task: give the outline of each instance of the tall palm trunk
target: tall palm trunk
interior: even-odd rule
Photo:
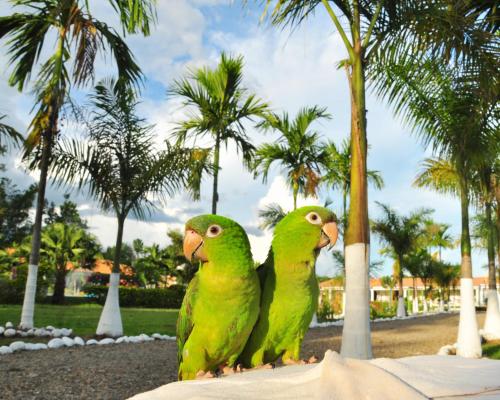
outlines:
[[[297,208],[297,196],[298,198],[299,185],[297,181],[295,180],[294,180],[292,189],[293,195],[293,210],[296,210]]]
[[[367,151],[365,98],[365,74],[363,62],[363,51],[360,35],[360,19],[357,1],[354,1],[354,21],[351,31],[353,39],[353,53],[351,59],[352,66],[348,72],[351,102],[351,152],[352,158],[349,214],[348,218],[349,222],[345,234],[346,304],[346,309],[343,330],[341,354],[346,357],[362,359],[368,359],[372,357],[370,330],[369,283],[369,229],[368,220],[366,163]]]
[[[40,177],[38,187],[37,200],[30,254],[28,272],[21,316],[19,327],[23,329],[29,329],[33,328],[34,322],[34,313],[36,293],[37,278],[40,254],[41,240],[42,220],[45,201],[45,195],[48,171],[52,150],[53,143],[56,139],[58,131],[58,120],[60,108],[63,102],[64,87],[58,87],[54,83],[54,89],[55,93],[51,93],[52,97],[49,106],[49,119],[47,128],[44,130],[41,139],[42,152],[40,164]],[[63,72],[64,46],[66,38],[66,30],[61,28],[57,43],[56,51],[53,56],[56,60],[56,64],[54,74],[56,81],[61,82],[61,76]]]
[[[217,214],[217,204],[219,199],[218,192],[218,179],[220,159],[220,135],[221,134],[217,133],[215,146],[214,151],[214,175],[213,184],[212,207],[212,214]]]
[[[417,314],[419,312],[418,299],[418,295],[416,287],[416,279],[413,275],[412,279],[413,285],[413,291],[412,308],[412,312],[413,314]]]
[[[476,358],[481,357],[482,351],[476,316],[473,288],[471,252],[471,245],[469,225],[469,198],[468,183],[465,177],[463,171],[460,181],[461,219],[461,269],[460,292],[460,317],[457,344],[457,355],[470,358]]]
[[[97,335],[103,335],[115,337],[122,336],[123,334],[123,327],[121,317],[119,302],[119,290],[120,268],[121,255],[123,236],[124,225],[126,216],[123,211],[117,214],[118,226],[112,272],[110,275],[110,279],[108,291],[104,307],[102,311],[96,332]]]
[[[403,257],[402,256],[398,256],[399,269],[398,278],[398,296],[397,313],[397,317],[404,317],[407,315],[406,310],[404,295],[403,274],[403,260],[402,262]]]
[[[42,139],[42,153],[40,165],[40,176],[38,186],[35,219],[33,227],[33,231],[27,279],[24,297],[20,324],[20,328],[25,329],[31,329],[34,325],[34,313],[36,293],[38,268],[40,256],[41,239],[42,221],[45,202],[45,195],[48,169],[50,161],[52,144],[52,137],[51,132],[47,130]]]
[[[492,205],[490,201],[485,202],[485,213],[488,226],[487,250],[488,256],[488,269],[489,275],[487,311],[484,326],[484,335],[490,340],[495,340],[500,339],[500,311],[497,292],[495,260],[495,246],[494,237],[496,228],[492,218]]]
[[[63,304],[65,299],[66,275],[66,264],[64,263],[57,266],[55,283],[54,286],[54,292],[52,298],[52,304]]]

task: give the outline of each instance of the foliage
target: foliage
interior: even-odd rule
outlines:
[[[338,148],[333,141],[329,141],[325,148],[325,160],[323,161],[325,172],[320,180],[333,189],[337,189],[341,190],[343,198],[343,219],[345,224],[347,217],[347,199],[351,184],[351,163],[352,161],[350,140],[344,139]],[[375,170],[367,170],[367,178],[369,183],[379,190],[383,188],[384,182],[380,172]]]
[[[263,209],[259,210],[258,215],[261,220],[260,229],[272,229],[276,226],[279,221],[285,217],[287,213],[280,205],[276,203],[271,203],[273,204],[266,205]]]
[[[183,104],[189,109],[188,119],[179,123],[174,134],[179,143],[185,143],[188,138],[196,139],[208,136],[213,144],[209,150],[212,160],[214,180],[212,204],[212,213],[215,214],[218,200],[218,174],[220,167],[219,156],[221,144],[227,146],[229,142],[235,143],[237,152],[241,152],[245,165],[249,166],[253,157],[254,149],[247,134],[243,123],[256,117],[262,117],[267,110],[268,105],[242,85],[243,73],[243,56],[232,57],[222,52],[218,66],[214,69],[204,67],[192,70],[186,78],[174,81],[169,93],[184,100]],[[190,188],[195,198],[199,198],[199,180],[191,183]]]
[[[261,174],[263,182],[266,182],[270,167],[275,162],[281,165],[287,176],[287,182],[292,189],[294,201],[294,210],[297,206],[297,195],[302,194],[306,196],[315,196],[320,180],[320,168],[325,156],[322,149],[323,145],[320,141],[319,133],[310,129],[310,125],[317,120],[331,118],[324,108],[316,106],[301,109],[292,121],[286,112],[281,115],[270,113],[266,115],[266,119],[257,126],[265,130],[273,130],[279,132],[280,136],[277,141],[260,145],[255,154],[255,160],[252,167],[256,178]]]
[[[134,262],[137,257],[137,253],[131,245],[127,243],[122,243],[121,247],[120,256],[120,264],[124,264],[128,266],[132,266]],[[102,255],[104,259],[111,260],[115,259],[116,250],[116,246],[108,246]]]
[[[185,291],[185,287],[180,285],[176,285],[166,288],[149,288],[119,287],[120,306],[127,307],[165,308],[179,308],[183,299]],[[83,290],[87,295],[96,300],[97,303],[104,304],[108,288],[105,286],[86,285]]]
[[[433,211],[428,209],[422,209],[414,211],[407,216],[400,215],[394,210],[387,205],[377,203],[381,209],[383,213],[382,217],[372,222],[372,231],[379,235],[380,239],[387,247],[388,252],[393,255],[400,264],[400,278],[402,278],[403,271],[406,267],[404,257],[408,255],[417,248],[419,239],[424,233],[424,224],[425,218]]]
[[[500,344],[497,340],[496,342],[485,343],[482,347],[483,351],[482,355],[491,359],[493,359],[500,360]]]
[[[205,164],[197,151],[173,147],[167,143],[167,149],[158,151],[152,131],[152,126],[146,125],[145,121],[135,113],[138,103],[135,93],[120,82],[110,80],[99,82],[90,98],[93,111],[90,120],[87,124],[89,138],[86,142],[75,140],[62,142],[55,153],[56,162],[52,169],[54,178],[61,184],[70,185],[76,184],[79,190],[86,189],[98,202],[102,211],[114,211],[118,221],[116,248],[121,249],[122,239],[125,220],[131,211],[137,218],[144,218],[157,208],[158,203],[164,203],[166,198],[185,185],[194,170],[203,169]],[[115,252],[113,271],[118,271],[120,256],[119,252]]]
[[[19,250],[18,253],[9,254],[0,249],[0,304],[21,304],[23,301],[28,271],[28,266],[26,254],[23,250]],[[40,265],[37,277],[37,284],[36,299],[39,301],[45,297],[52,275],[51,269],[45,265]]]
[[[397,305],[389,302],[376,301],[372,301],[370,304],[370,319],[389,318],[393,318],[396,314],[396,309]]]
[[[8,142],[12,142],[16,145],[22,143],[23,139],[22,135],[16,130],[10,126],[6,124],[1,122],[6,116],[0,114],[0,149],[5,149],[5,146]]]
[[[12,184],[10,179],[6,178],[0,178],[0,248],[13,245],[15,243],[20,243],[30,232],[32,228],[32,224],[28,214],[33,204],[37,191],[36,185],[32,185],[23,191],[19,190],[16,186]]]
[[[331,320],[331,316],[333,313],[333,309],[326,296],[323,296],[323,300],[318,308],[316,313],[318,322],[323,322]]]

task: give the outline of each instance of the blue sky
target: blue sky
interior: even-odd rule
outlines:
[[[159,145],[168,138],[175,122],[183,119],[185,114],[178,100],[166,97],[169,84],[191,68],[203,65],[215,66],[221,51],[244,55],[245,60],[244,85],[270,103],[275,111],[286,111],[294,115],[301,106],[325,105],[334,118],[313,127],[326,138],[339,143],[349,134],[350,108],[345,73],[337,68],[337,63],[346,56],[339,37],[322,9],[301,28],[294,31],[276,29],[259,23],[260,9],[255,6],[242,8],[239,1],[217,0],[158,1],[158,24],[150,37],[128,36],[127,40],[146,76],[139,113],[154,124]],[[378,213],[375,201],[386,203],[403,213],[422,207],[435,208],[434,220],[452,225],[452,235],[458,236],[460,219],[459,200],[425,190],[412,188],[411,184],[419,168],[420,161],[428,155],[408,128],[402,125],[383,101],[369,93],[367,100],[368,118],[369,168],[381,171],[386,185],[382,191],[369,190],[370,217],[376,217]],[[259,231],[257,213],[259,208],[271,202],[277,202],[290,209],[293,201],[276,165],[265,184],[244,170],[231,145],[222,155],[222,170],[220,174],[220,213],[235,219],[248,230],[255,259],[264,260],[272,233]],[[210,212],[211,180],[203,183],[201,202],[193,202],[180,192],[147,221],[128,220],[125,227],[125,241],[139,237],[146,243],[167,244],[166,230],[172,228],[182,229],[184,221],[195,214]],[[7,65],[5,40],[0,42],[0,112],[7,114],[11,124],[24,132],[29,123],[32,98],[28,93],[21,94],[7,85],[8,72],[2,67]],[[113,245],[117,226],[112,215],[103,215],[92,201],[78,193],[73,198],[104,246]],[[36,174],[27,175],[19,162],[19,154],[11,154],[2,161],[8,165],[7,173],[21,188],[36,180]],[[118,22],[106,1],[90,1],[95,16],[116,27]],[[300,199],[299,204],[322,204],[327,197],[334,201],[333,208],[340,213],[340,194],[322,188],[318,199]],[[115,68],[107,59],[98,61],[96,79],[114,74]],[[248,132],[255,144],[275,139],[273,134],[261,134],[248,123]],[[323,253],[318,262],[318,273],[332,275],[332,260]],[[476,252],[473,259],[475,275],[484,275],[485,253]],[[60,202],[65,191],[50,187],[47,196],[50,201]],[[444,251],[445,260],[458,263],[460,258],[459,249]],[[373,235],[371,256],[373,260],[381,259],[378,240]],[[385,260],[382,274],[388,274],[393,261]],[[0,15],[10,13],[9,6],[1,2]],[[83,99],[86,91],[75,93],[76,98]]]

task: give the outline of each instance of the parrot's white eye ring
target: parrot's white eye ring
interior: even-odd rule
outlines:
[[[216,237],[220,235],[222,233],[223,229],[219,225],[213,224],[208,227],[206,234],[207,237]]]
[[[322,224],[322,220],[320,216],[315,212],[311,212],[306,215],[306,220],[312,224],[318,225]]]

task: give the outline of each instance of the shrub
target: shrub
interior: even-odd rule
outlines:
[[[151,289],[130,287],[124,287],[120,286],[119,291],[120,305],[124,307],[166,308],[180,308],[185,292],[185,288],[179,285],[175,285],[168,288],[155,288]],[[109,287],[103,286],[86,285],[83,289],[87,296],[93,299],[100,304],[104,304],[106,296]]]
[[[384,318],[395,317],[396,313],[397,304],[393,303],[392,307],[389,302],[377,301],[371,301],[370,304],[370,319]]]
[[[28,267],[26,264],[16,266],[16,271],[12,279],[0,276],[0,304],[22,304],[24,295],[27,277]],[[42,301],[47,292],[49,270],[40,265],[37,277],[37,282],[36,301]]]

